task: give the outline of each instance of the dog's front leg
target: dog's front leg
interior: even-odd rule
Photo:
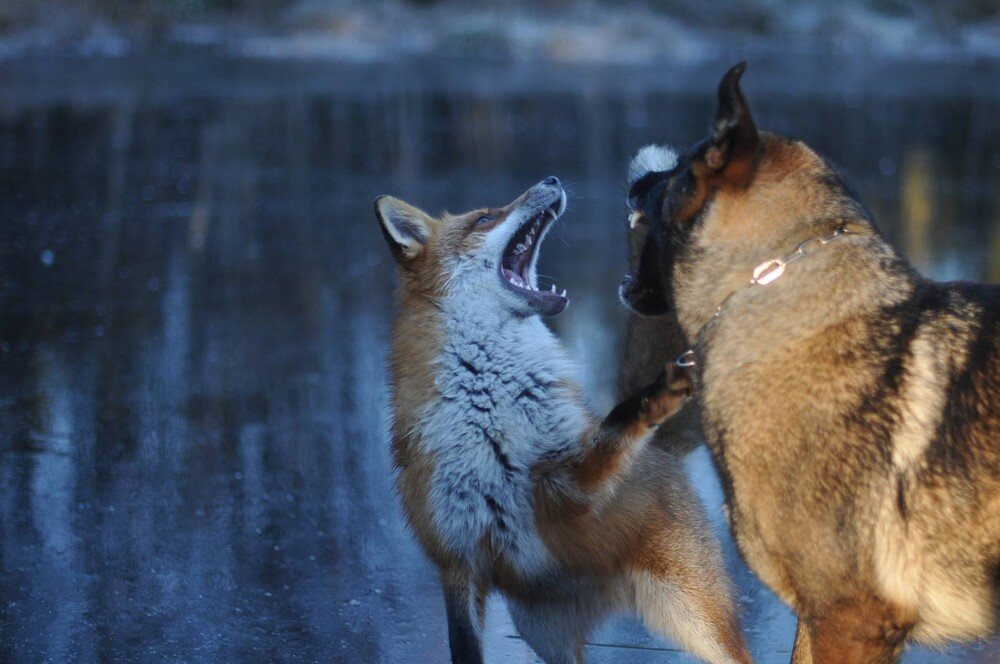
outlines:
[[[803,619],[799,617],[798,621],[793,650],[790,664],[813,664],[811,648],[812,648],[808,627]]]
[[[453,664],[483,664],[481,637],[483,621],[485,593],[476,587],[468,576],[459,572],[442,571],[441,579],[446,609],[451,660]]]
[[[874,596],[866,593],[861,593],[816,610],[805,621],[800,616],[799,629],[796,639],[796,647],[808,645],[810,654],[808,659],[796,659],[797,654],[793,652],[793,663],[805,662],[811,664],[894,664],[898,661],[905,642],[915,622],[914,617]]]
[[[583,456],[576,466],[576,479],[583,489],[593,491],[623,474],[638,447],[648,439],[656,427],[679,410],[691,393],[691,381],[686,371],[671,364],[659,376],[654,382],[617,405],[592,432]]]

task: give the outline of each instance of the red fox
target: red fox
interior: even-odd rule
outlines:
[[[566,198],[558,179],[549,177],[506,206],[435,218],[400,200],[386,196],[376,199],[374,211],[398,265],[399,283],[390,361],[393,419],[393,454],[404,511],[422,547],[441,570],[452,662],[483,662],[481,638],[487,593],[498,589],[506,598],[512,619],[521,636],[548,663],[582,662],[584,637],[612,612],[632,612],[695,655],[709,662],[750,662],[719,547],[701,507],[676,459],[645,443],[656,426],[679,408],[690,392],[686,375],[665,371],[656,382],[619,404],[601,421],[588,411],[570,358],[539,316],[562,313],[569,301],[565,291],[538,288],[535,268],[539,247],[550,226],[564,211]]]

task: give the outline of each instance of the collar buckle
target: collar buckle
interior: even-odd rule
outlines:
[[[753,271],[751,283],[760,286],[765,286],[779,279],[785,272],[787,263],[780,259],[770,259],[758,265]]]

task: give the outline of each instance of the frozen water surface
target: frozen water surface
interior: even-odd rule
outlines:
[[[610,407],[624,315],[614,299],[624,257],[621,178],[630,152],[649,141],[691,142],[707,128],[714,85],[728,61],[696,67],[654,66],[632,69],[425,62],[396,66],[355,66],[165,54],[137,59],[5,61],[0,82],[0,660],[7,662],[379,662],[438,662],[446,660],[445,618],[433,570],[412,542],[395,503],[387,445],[383,362],[389,323],[393,266],[373,219],[371,201],[380,192],[403,196],[433,211],[504,203],[541,178],[554,173],[570,183],[570,208],[545,247],[540,269],[570,289],[575,304],[552,324],[582,363],[595,407]],[[1000,276],[998,70],[991,62],[919,65],[791,60],[755,60],[745,85],[762,127],[802,137],[845,167],[891,237],[930,275],[984,279]],[[708,457],[701,449],[686,462],[723,538],[742,597],[744,624],[758,662],[787,662],[793,634],[793,618],[739,562],[719,520],[720,495]],[[671,646],[622,617],[595,634],[586,652],[599,663],[689,661]],[[489,661],[533,662],[497,600],[491,603],[486,641]],[[911,650],[904,662],[998,662],[995,644],[939,653]]]

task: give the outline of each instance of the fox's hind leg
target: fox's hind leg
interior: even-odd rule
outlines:
[[[649,516],[649,526],[633,559],[632,578],[636,609],[647,626],[668,636],[690,653],[712,664],[731,663],[747,663],[752,661],[740,628],[733,593],[719,545],[696,497],[679,469],[667,472],[668,465],[648,462],[640,465],[640,470],[656,469],[658,511]],[[650,450],[655,459],[662,453]]]
[[[637,610],[648,627],[669,637],[687,651],[705,661],[714,664],[744,664],[752,661],[743,638],[728,589],[701,573],[701,579],[679,578],[676,573],[666,577],[658,576],[648,571],[636,572],[634,580]]]
[[[707,578],[698,579],[692,584],[690,579],[679,579],[673,574],[669,577],[657,576],[647,570],[635,574],[635,588],[637,609],[647,626],[669,637],[687,651],[705,661],[714,664],[741,664],[752,662],[740,629],[734,608],[727,589]]]
[[[546,664],[580,664],[584,663],[583,646],[586,635],[613,609],[609,600],[592,591],[583,590],[573,599],[565,601],[535,602],[524,602],[508,600],[509,611],[514,624],[521,636]]]

